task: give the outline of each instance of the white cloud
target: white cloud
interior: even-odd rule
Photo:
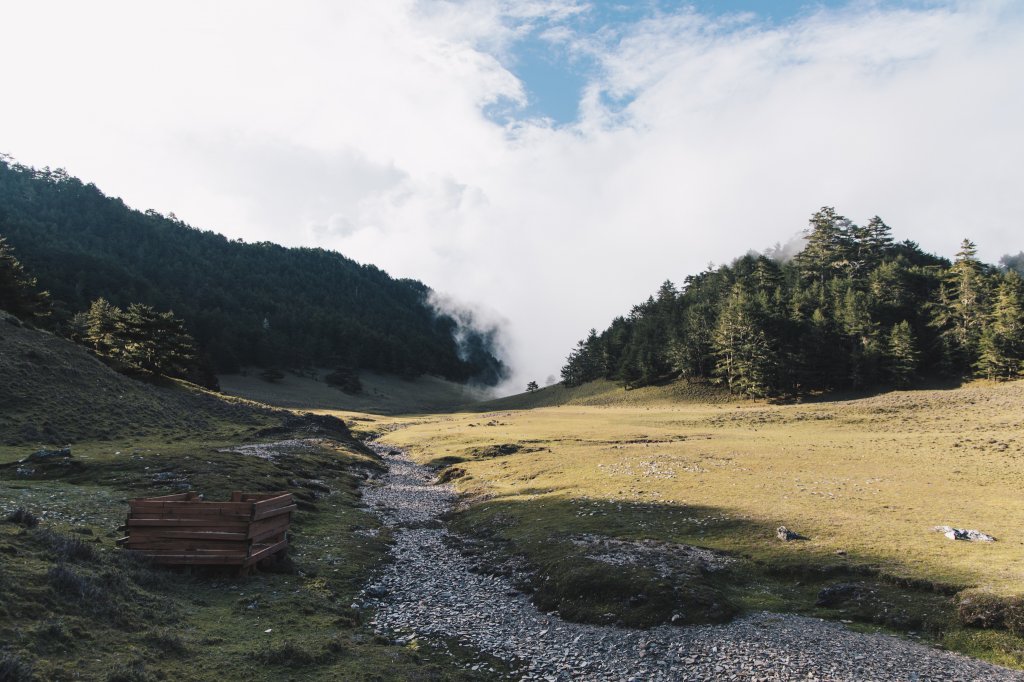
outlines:
[[[969,234],[989,261],[1021,249],[1024,121],[1024,13],[1015,2],[948,3],[917,9],[884,9],[871,3],[809,14],[787,25],[761,25],[746,15],[714,20],[689,11],[583,37],[557,21],[584,8],[576,2],[291,3],[249,2],[147,4],[124,1],[87,6],[74,2],[11,3],[0,10],[6,53],[20,57],[3,75],[5,106],[0,109],[0,148],[26,163],[60,166],[139,207],[171,211],[199,226],[246,238],[330,247],[401,276],[417,277],[460,300],[483,302],[510,320],[517,387],[555,372],[575,340],[646,297],[666,277],[679,281],[690,272],[790,237],[821,204],[829,204],[858,221],[879,213],[901,237],[948,255]],[[513,65],[515,43],[536,26],[573,54],[589,54],[601,64],[588,86],[576,125],[555,128],[545,121],[522,120],[503,128],[481,113],[489,102],[525,103],[528,91],[502,64]]]

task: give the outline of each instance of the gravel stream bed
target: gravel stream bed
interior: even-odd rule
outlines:
[[[374,627],[404,643],[416,638],[456,641],[507,662],[515,672],[511,679],[559,681],[566,680],[634,681],[661,680],[979,680],[1024,680],[1024,674],[886,635],[856,633],[837,623],[792,615],[765,613],[752,614],[721,626],[665,626],[644,630],[569,623],[538,609],[505,578],[473,572],[471,562],[445,541],[449,532],[438,520],[457,500],[451,486],[432,484],[433,473],[392,448],[371,441],[370,445],[385,459],[390,472],[368,482],[363,491],[364,499],[394,532],[393,562],[384,567],[365,589],[360,601],[376,612]],[[477,669],[491,670],[485,661]]]

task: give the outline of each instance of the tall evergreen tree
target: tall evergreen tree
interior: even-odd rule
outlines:
[[[919,355],[911,328],[908,322],[904,320],[895,325],[891,330],[888,341],[887,366],[888,375],[892,384],[902,388],[910,385],[916,375],[919,359]]]
[[[728,387],[731,392],[756,397],[765,397],[776,394],[779,365],[778,355],[762,325],[761,312],[752,298],[741,283],[737,282],[723,308],[714,336],[715,354],[718,360],[717,375]]]
[[[979,373],[990,379],[1005,380],[1017,378],[1024,368],[1024,282],[1016,272],[1012,270],[1004,275],[999,285],[989,321],[981,335],[979,356],[976,366]]]
[[[988,285],[985,266],[977,259],[977,250],[974,243],[965,238],[962,243],[960,249],[940,291],[938,304],[934,307],[933,324],[939,329],[945,343],[944,348],[949,356],[946,360],[954,370],[960,372],[969,372],[977,361],[980,338],[983,330],[988,293]]]
[[[118,321],[116,334],[120,343],[119,359],[127,365],[150,373],[170,376],[181,375],[195,358],[194,343],[185,330],[183,322],[169,312],[159,313],[150,306],[136,303],[126,309]]]
[[[123,314],[121,310],[104,299],[100,298],[91,304],[90,308],[85,316],[84,342],[89,346],[99,355],[109,357],[115,357],[121,350],[121,344],[118,338],[119,325]]]
[[[15,255],[13,250],[4,237],[0,236],[0,310],[4,310],[22,319],[47,316],[50,311],[50,298],[48,293],[38,290],[36,278],[28,274]]]
[[[826,206],[822,208],[811,217],[808,228],[805,232],[806,246],[793,260],[809,277],[822,283],[834,276],[848,272],[851,267],[851,260],[853,256],[853,224],[846,218],[836,213],[835,208]]]
[[[862,277],[882,263],[883,260],[892,247],[893,241],[890,228],[879,216],[874,216],[865,227],[852,226],[851,235],[853,244],[852,253],[853,272],[855,276]]]

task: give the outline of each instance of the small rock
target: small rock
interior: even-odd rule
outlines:
[[[947,539],[976,542],[995,542],[996,538],[990,535],[974,529],[965,529],[955,528],[948,526],[935,526],[934,531],[943,533]]]
[[[789,529],[785,526],[779,526],[776,532],[777,538],[783,541],[805,540],[809,539],[807,537],[799,534]]]
[[[45,461],[55,459],[68,459],[72,457],[70,445],[56,450],[40,449],[33,453],[21,462],[32,461]]]

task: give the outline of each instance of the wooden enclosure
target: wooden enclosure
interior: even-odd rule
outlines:
[[[126,548],[143,554],[159,564],[176,565],[230,565],[245,570],[258,562],[286,549],[291,516],[296,508],[291,493],[251,493],[233,492],[230,502],[209,502],[192,492],[159,497],[131,499],[126,523],[127,535],[118,542]]]

